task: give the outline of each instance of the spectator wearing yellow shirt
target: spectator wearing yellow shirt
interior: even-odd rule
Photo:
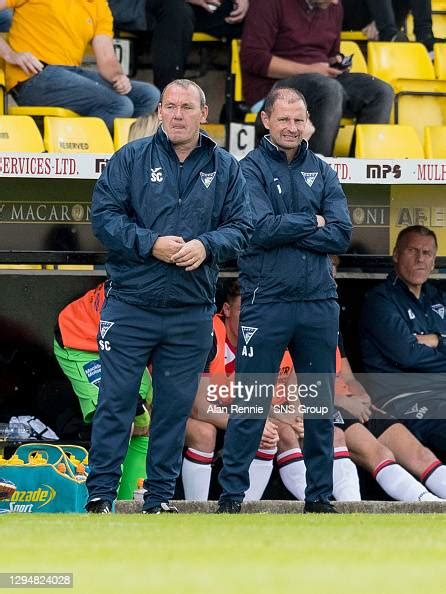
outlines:
[[[159,100],[159,90],[151,84],[138,81],[130,81],[123,72],[114,52],[112,43],[113,19],[106,0],[0,0],[0,9],[14,8],[12,24],[9,34],[9,44],[0,38],[0,56],[6,61],[6,86],[19,105],[40,105],[65,107],[85,116],[102,117],[111,130],[115,117],[136,117],[155,110]],[[96,57],[98,72],[87,70],[80,67],[86,47],[91,42]]]

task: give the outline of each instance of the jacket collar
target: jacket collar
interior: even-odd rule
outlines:
[[[388,274],[388,280],[394,287],[398,287],[402,290],[409,296],[416,301],[422,300],[425,295],[429,293],[429,281],[426,281],[422,286],[420,295],[420,299],[417,299],[413,293],[409,289],[405,282],[398,276],[394,270]]]
[[[269,134],[263,137],[260,142],[260,146],[265,149],[269,156],[278,161],[287,161],[286,155],[284,151],[278,147],[272,142]],[[290,163],[302,163],[306,157],[308,152],[308,142],[304,139],[303,139],[298,150]]]

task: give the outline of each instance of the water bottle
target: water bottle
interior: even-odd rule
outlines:
[[[76,468],[75,480],[79,482],[85,482],[87,477],[86,474],[85,466],[81,463],[79,463]]]
[[[146,491],[147,490],[143,487],[144,479],[140,477],[137,481],[137,488],[133,493],[133,500],[143,504],[144,501],[144,495]]]

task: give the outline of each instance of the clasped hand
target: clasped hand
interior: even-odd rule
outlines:
[[[172,263],[183,268],[187,271],[192,271],[196,269],[203,263],[206,258],[206,250],[203,244],[200,240],[195,239],[185,242],[182,237],[174,236],[162,236],[157,239],[154,244],[152,250],[152,255],[156,258],[167,263]]]

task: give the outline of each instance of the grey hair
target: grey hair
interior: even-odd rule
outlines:
[[[204,92],[200,86],[193,81],[186,79],[176,79],[168,84],[163,90],[161,95],[160,102],[162,104],[166,90],[172,86],[179,86],[186,89],[192,86],[192,87],[196,88],[199,94],[200,100],[200,107],[203,108],[206,106],[206,97]]]

